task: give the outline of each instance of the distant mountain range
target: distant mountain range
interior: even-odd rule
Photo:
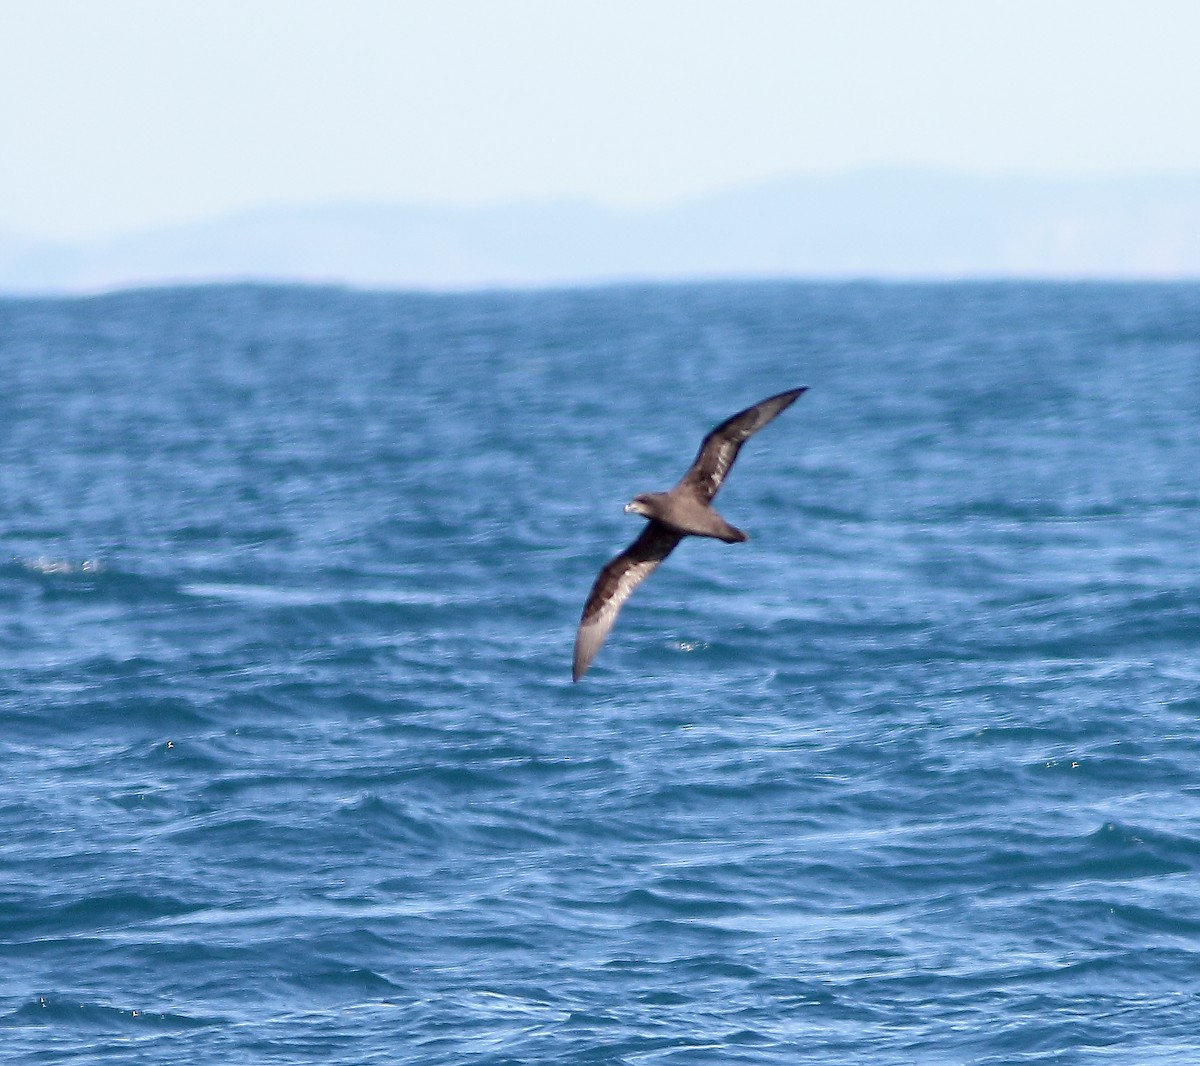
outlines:
[[[441,289],[574,284],[605,281],[775,277],[924,279],[1007,277],[1054,278],[1200,278],[1200,175],[1079,180],[981,176],[910,169],[870,169],[829,176],[797,177],[749,186],[668,208],[627,213],[578,202],[536,202],[467,208],[357,204],[264,208],[197,223],[76,244],[51,244],[0,232],[0,292],[19,293],[94,291],[128,286],[244,279],[340,283],[368,287]]]

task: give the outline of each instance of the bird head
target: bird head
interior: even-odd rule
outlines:
[[[638,494],[623,508],[626,514],[638,514],[648,518],[655,517],[657,510],[654,497],[658,494]]]

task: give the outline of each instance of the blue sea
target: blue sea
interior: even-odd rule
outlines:
[[[0,1055],[6,1064],[490,1064],[1181,1064],[1200,1063],[1200,285],[755,283],[433,295],[237,285],[0,302]],[[621,509],[635,493],[673,485],[712,425],[760,398],[802,384],[811,390],[745,446],[716,504],[749,543],[689,540],[633,595],[587,677],[571,683],[573,633],[594,575],[644,524]]]

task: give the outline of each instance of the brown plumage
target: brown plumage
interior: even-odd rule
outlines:
[[[640,494],[625,507],[626,512],[644,515],[650,521],[632,544],[602,568],[586,601],[574,645],[573,680],[581,679],[610,631],[621,608],[633,591],[674,549],[685,536],[705,536],[731,543],[746,541],[746,534],[732,526],[710,506],[745,441],[775,418],[806,390],[806,386],[778,394],[732,416],[712,430],[704,439],[692,466],[669,492]]]

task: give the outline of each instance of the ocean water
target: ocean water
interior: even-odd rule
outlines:
[[[1196,1064],[1200,1045],[1200,286],[748,284],[432,296],[241,286],[0,302],[0,1057],[5,1064],[456,1064],[1031,1063]],[[800,383],[812,390],[746,446],[717,503],[749,543],[686,542],[632,597],[587,678],[570,683],[573,631],[593,576],[643,525],[620,509],[634,493],[672,485],[711,426],[740,407]]]

